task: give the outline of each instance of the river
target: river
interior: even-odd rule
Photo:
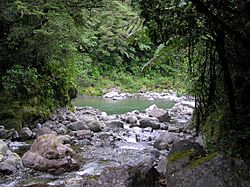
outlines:
[[[119,100],[116,100],[99,97],[83,96],[82,96],[73,101],[73,106],[90,106],[99,110],[105,112],[109,115],[116,114],[121,114],[129,112],[135,110],[139,110],[137,111],[142,112],[151,105],[155,104],[156,105],[160,108],[168,109],[173,107],[174,103],[172,102],[167,101],[163,100],[151,100],[140,98],[131,98]]]

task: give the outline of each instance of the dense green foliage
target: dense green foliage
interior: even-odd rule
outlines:
[[[61,0],[44,1],[40,0],[35,2],[28,0],[9,0],[0,2],[0,49],[1,53],[0,58],[0,105],[2,109],[0,113],[0,123],[9,128],[13,127],[17,128],[43,118],[56,108],[70,104],[70,100],[76,96],[76,87],[80,94],[100,95],[113,87],[119,87],[122,91],[137,92],[141,89],[164,89],[170,79],[164,77],[166,72],[170,72],[165,63],[165,59],[159,61],[157,66],[146,68],[142,68],[153,56],[155,48],[149,37],[149,30],[143,24],[144,20],[138,16],[136,8],[132,10],[127,1],[98,0],[94,1],[84,0],[65,1]]]
[[[84,33],[82,34],[83,42],[80,47],[83,55],[85,55],[83,63],[84,69],[78,80],[80,93],[95,95],[101,95],[109,88],[118,87],[125,92],[136,92],[143,88],[148,90],[157,88],[161,89],[165,88],[166,83],[171,81],[165,77],[165,73],[169,71],[164,61],[158,62],[162,64],[160,65],[149,68],[147,68],[142,72],[143,67],[153,56],[155,48],[150,39],[147,27],[143,26],[144,20],[137,15],[136,10],[132,10],[128,3],[122,3],[118,1],[110,1],[97,11],[89,10],[85,10],[85,16],[89,22],[83,29]]]
[[[80,71],[78,66],[81,66],[83,57],[78,51],[80,31],[77,21],[77,17],[82,5],[76,2],[68,3],[58,0],[48,2],[44,1],[28,1],[9,0],[7,1],[1,1],[0,23],[1,27],[0,36],[0,49],[1,53],[0,58],[0,83],[1,107],[2,111],[0,115],[1,123],[10,128],[18,124],[19,128],[28,119],[32,121],[48,115],[51,111],[57,107],[69,104],[70,98],[76,97],[75,89],[76,87],[75,80]],[[72,11],[78,9],[77,12]]]
[[[215,148],[222,150],[234,155],[239,154],[245,158],[249,158],[249,141],[250,133],[249,121],[250,103],[247,99],[249,95],[249,88],[250,84],[249,79],[249,63],[250,58],[249,54],[250,44],[249,37],[250,5],[250,1],[240,1],[234,0],[228,1],[186,0],[173,0],[169,1],[161,0],[144,0],[139,2],[142,11],[141,14],[145,19],[151,34],[152,41],[156,46],[162,43],[168,46],[173,46],[177,41],[179,53],[184,53],[184,61],[188,62],[188,67],[191,83],[191,92],[196,98],[196,102],[195,121],[197,130],[202,130],[206,137],[207,142]]]

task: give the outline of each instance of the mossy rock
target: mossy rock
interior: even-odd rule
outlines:
[[[203,157],[193,160],[188,166],[189,168],[194,169],[199,166],[209,161],[218,155],[220,155],[216,152],[212,153],[211,153]]]
[[[168,160],[169,162],[173,162],[184,158],[189,157],[194,153],[194,149],[189,149],[191,150],[188,150],[180,152],[174,153],[176,154],[169,155]]]
[[[50,108],[41,104],[37,104],[37,99],[34,99],[36,103],[31,103],[29,102],[34,101],[31,99],[26,100],[28,101],[18,101],[14,100],[12,101],[6,98],[0,105],[1,109],[0,114],[0,125],[4,125],[6,129],[10,129],[13,128],[17,130],[21,130],[23,125],[29,126],[29,127],[33,128],[34,124],[35,121],[42,120],[46,117],[50,115],[51,111],[47,108]],[[1,98],[2,102],[3,98]]]
[[[87,175],[87,180],[89,181],[96,180],[96,182],[99,178],[99,176],[95,175],[97,176],[93,175],[89,175],[88,177]]]
[[[183,140],[174,144],[172,149],[169,154],[167,158],[167,170],[170,177],[172,175],[170,174],[177,172],[181,170],[186,166],[188,165],[194,160],[201,157],[205,156],[205,151],[202,146],[197,143],[191,142],[187,140]]]

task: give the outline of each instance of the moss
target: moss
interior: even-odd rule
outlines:
[[[98,176],[90,175],[92,176],[87,176],[87,180],[98,180],[99,177]]]
[[[206,138],[212,139],[217,140],[220,134],[220,128],[223,122],[223,120],[225,112],[225,108],[221,108],[212,113],[208,116],[206,121],[202,129],[203,134],[207,137]]]
[[[11,98],[5,98],[5,101],[2,96],[1,98],[0,96],[0,101],[2,101],[0,104],[1,111],[0,112],[0,125],[4,125],[6,129],[16,128],[14,129],[19,130],[21,129],[23,125],[29,126],[29,127],[33,128],[34,124],[35,121],[42,120],[44,119],[51,114],[51,110],[49,109],[48,105],[44,105],[44,103],[40,100],[39,102],[36,97],[25,100],[21,100],[17,101],[15,99]]]
[[[179,152],[178,152],[174,154],[168,156],[168,161],[171,162],[181,159],[188,157],[192,155],[194,151],[193,149],[190,149],[185,151]]]
[[[203,164],[204,163],[209,161],[218,155],[218,153],[216,152],[212,153],[211,153],[204,157],[202,157],[198,159],[192,161],[188,166],[189,168],[193,169]]]

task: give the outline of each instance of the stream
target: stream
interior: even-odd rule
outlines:
[[[151,100],[144,98],[138,98],[140,97],[134,98],[130,98],[119,100],[114,100],[111,98],[94,97],[90,96],[80,96],[82,97],[78,97],[74,102],[73,100],[73,105],[78,107],[89,106],[100,110],[101,111],[105,112],[109,115],[116,114],[122,114],[133,111],[133,110],[137,110],[142,113],[145,109],[154,104],[158,106],[159,108],[168,109],[172,108],[174,106],[174,102],[157,99]]]

